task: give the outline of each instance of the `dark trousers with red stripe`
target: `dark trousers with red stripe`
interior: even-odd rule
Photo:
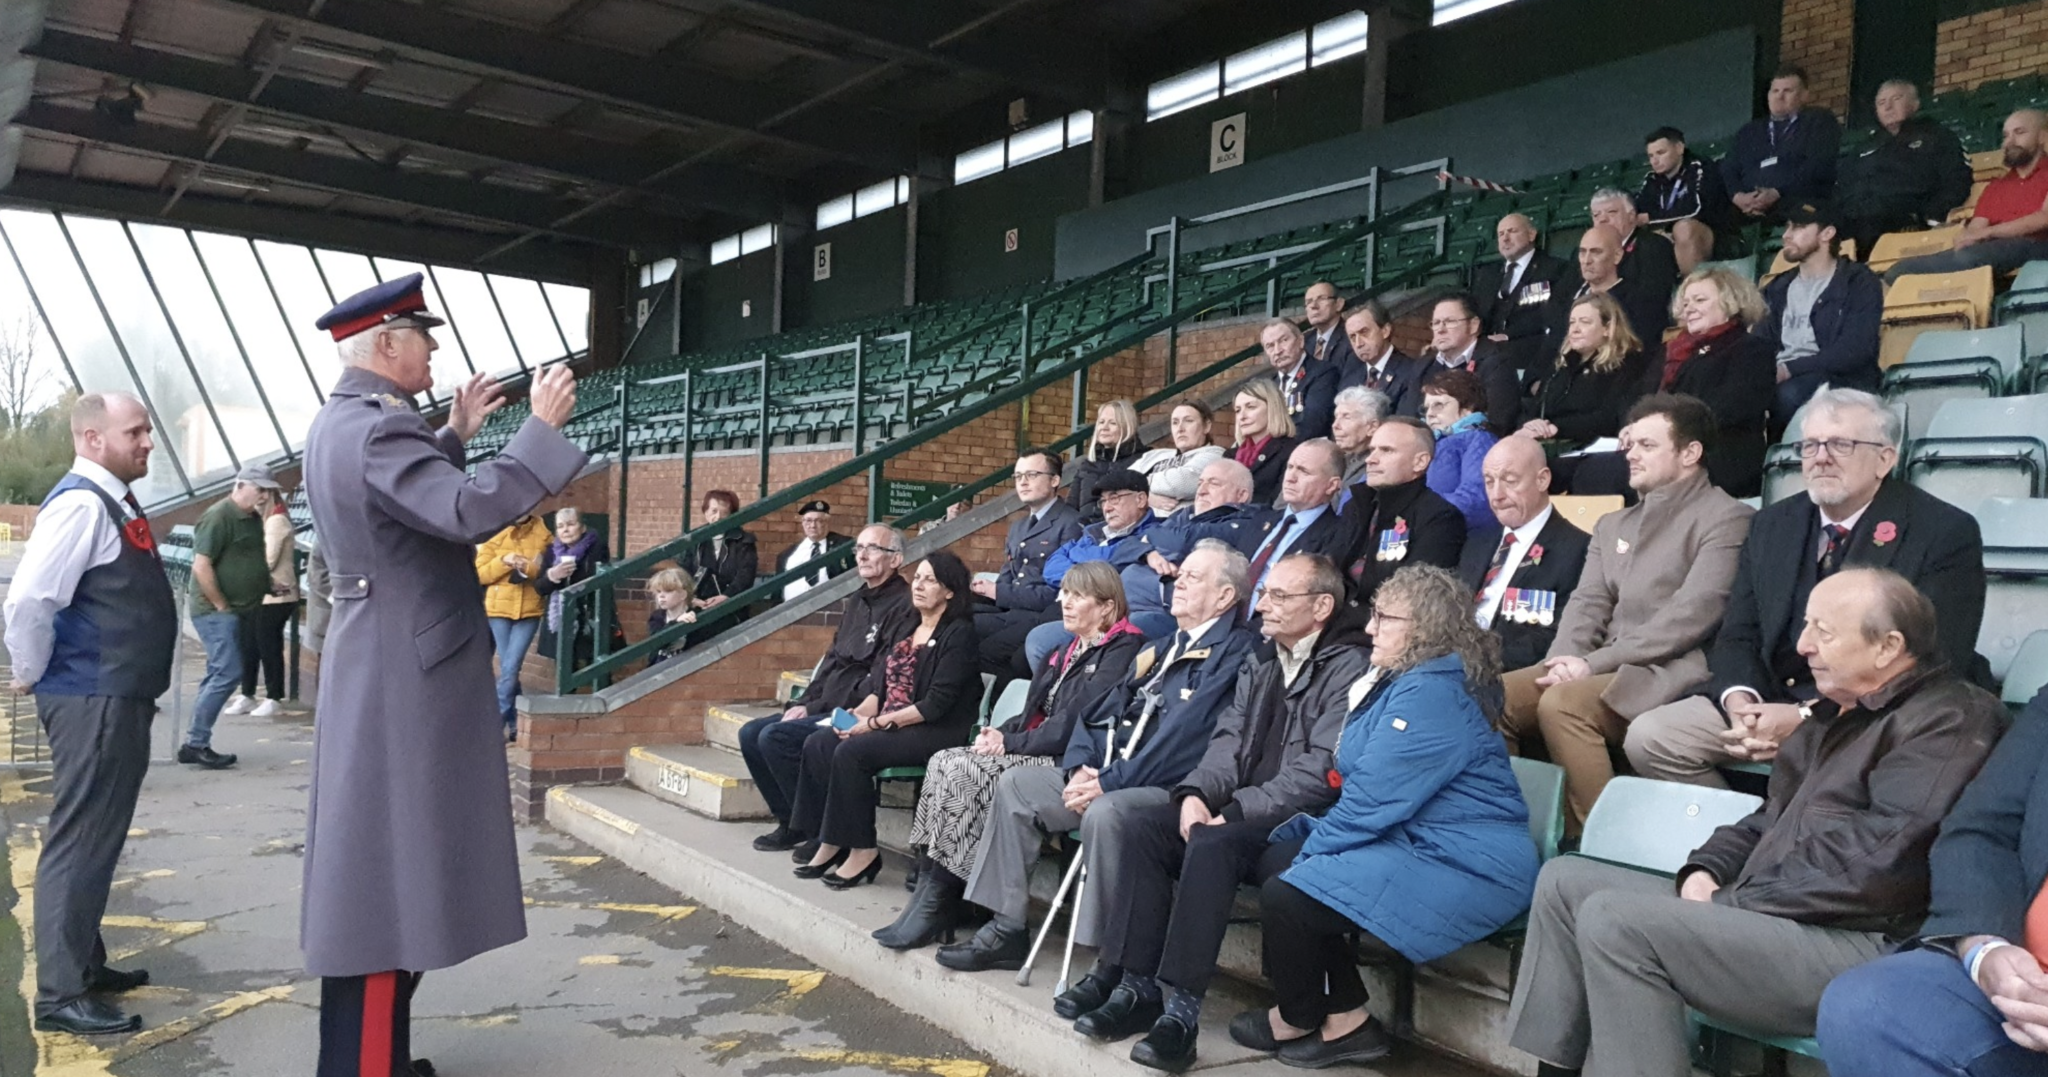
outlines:
[[[413,1077],[409,1038],[410,1004],[422,974],[399,970],[352,977],[323,977],[321,990],[320,1041],[317,1077]]]

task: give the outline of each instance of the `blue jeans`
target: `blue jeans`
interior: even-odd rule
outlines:
[[[1981,990],[1970,981],[1958,959],[1937,951],[1914,950],[1885,957],[1842,973],[1832,981],[1820,999],[1817,1038],[1831,1077],[2041,1077],[2048,1074],[2048,1056],[2024,1049],[2008,1039],[2000,1028],[2002,1017]]]
[[[2048,258],[2048,240],[2012,238],[1988,240],[1961,249],[1902,259],[1885,272],[1884,279],[1888,285],[1902,275],[1953,273],[1989,265],[1996,272],[2014,271],[2029,261]]]
[[[537,617],[516,620],[491,616],[488,620],[494,642],[498,665],[496,695],[503,722],[508,728],[516,724],[515,700],[520,690],[519,673],[524,660],[544,619]]]
[[[213,728],[223,707],[239,683],[241,675],[241,617],[235,613],[209,610],[193,614],[190,620],[206,651],[206,669],[194,702],[186,745],[197,748],[210,747]]]

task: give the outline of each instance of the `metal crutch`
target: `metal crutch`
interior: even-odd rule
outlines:
[[[1060,975],[1054,990],[1055,996],[1066,993],[1069,985],[1069,978],[1078,928],[1079,917],[1082,913],[1088,876],[1085,866],[1085,857],[1077,854],[1077,860],[1081,861],[1084,865],[1076,887]]]
[[[1070,889],[1084,870],[1085,857],[1077,851],[1076,856],[1065,874],[1052,902],[1052,906],[1016,978],[1016,983],[1021,986],[1029,986],[1033,966],[1045,940],[1053,926]],[[1062,982],[1066,973],[1063,968]]]

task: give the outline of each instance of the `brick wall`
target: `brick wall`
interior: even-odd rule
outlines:
[[[1854,0],[1785,0],[1781,19],[1780,63],[1801,65],[1808,73],[1813,104],[1831,109],[1840,116],[1848,113],[1854,27]]]
[[[0,505],[0,523],[9,526],[14,541],[22,541],[27,538],[38,511],[38,505]]]
[[[2048,68],[2048,0],[2039,0],[1980,12],[1940,23],[1937,30],[1935,93],[1973,89],[1985,82],[2033,74]]]

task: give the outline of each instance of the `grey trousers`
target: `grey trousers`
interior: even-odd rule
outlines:
[[[1128,838],[1143,810],[1170,802],[1170,791],[1156,786],[1116,790],[1097,799],[1085,812],[1080,826],[1088,879],[1075,936],[1079,945],[1098,945],[1098,928],[1113,896],[1128,891],[1127,874],[1133,866],[1126,853]],[[1158,914],[1163,918],[1171,910],[1161,909]]]
[[[35,877],[34,924],[38,982],[37,1015],[42,1016],[87,993],[87,976],[105,965],[106,952],[99,932],[118,858],[125,842],[149,760],[151,722],[156,709],[154,701],[106,697],[36,695],[38,713],[50,745],[53,770],[53,801]]]
[[[1084,817],[1065,808],[1061,796],[1067,780],[1058,768],[1028,767],[1009,770],[1000,777],[965,892],[966,899],[991,910],[1007,926],[1025,923],[1029,903],[1028,872],[1038,857],[1044,835],[1059,835],[1084,826]],[[1115,867],[1089,859],[1090,890],[1115,885]],[[1076,940],[1085,942],[1093,938],[1094,922],[1085,915]],[[1091,816],[1122,792],[1108,794],[1091,805],[1086,814]],[[1084,828],[1083,855],[1089,855]],[[1161,801],[1166,797],[1166,790],[1155,790]],[[1098,871],[1111,872],[1107,880]]]
[[[1718,735],[1729,726],[1717,705],[1706,696],[1690,696],[1645,712],[1629,723],[1623,746],[1633,769],[1641,777],[1723,789],[1728,788],[1718,766],[1738,762]]]
[[[1686,1007],[1762,1034],[1812,1036],[1822,991],[1837,974],[1882,955],[1886,944],[1879,934],[1816,927],[1773,916],[1678,898],[1669,878],[1568,855],[1545,864],[1537,883],[1522,962],[1509,1016],[1511,1045],[1555,1066],[1582,1067],[1585,1077],[1670,1077],[1691,1072]]]

